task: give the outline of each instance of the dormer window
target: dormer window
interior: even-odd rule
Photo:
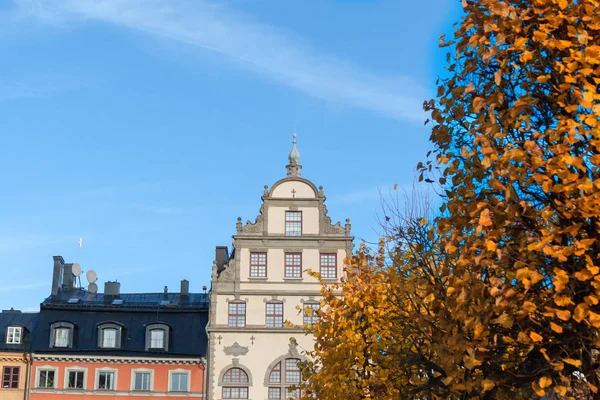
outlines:
[[[169,346],[169,332],[170,328],[166,324],[156,323],[154,324],[150,324],[146,326],[146,350],[153,351],[159,350],[167,351]]]
[[[9,326],[7,330],[7,334],[6,343],[9,344],[22,344],[23,329],[22,327],[14,326]]]
[[[285,211],[285,236],[302,236],[302,211]]]
[[[67,322],[56,322],[51,325],[50,347],[55,348],[68,348],[73,347],[73,342],[74,324]]]
[[[119,324],[110,322],[107,322],[99,324],[98,329],[98,347],[108,349],[113,349],[121,347],[121,340],[122,326]]]

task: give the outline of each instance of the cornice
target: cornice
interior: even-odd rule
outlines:
[[[33,356],[34,361],[45,361],[50,362],[54,361],[65,362],[80,362],[103,363],[128,364],[155,364],[188,365],[205,365],[205,360],[203,357],[199,358],[166,358],[144,357],[112,356],[96,356],[88,355],[44,354],[34,353]]]

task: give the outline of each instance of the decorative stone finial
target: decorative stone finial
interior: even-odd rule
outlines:
[[[293,135],[293,145],[291,150],[288,156],[289,164],[285,167],[287,167],[287,177],[296,177],[300,176],[300,171],[302,167],[299,162],[300,162],[300,154],[296,146],[296,132]]]
[[[269,194],[268,185],[264,185],[264,188],[263,197],[268,197]]]
[[[346,219],[345,228],[345,233],[348,235],[352,234],[351,233],[351,229],[350,218]]]
[[[236,230],[238,234],[241,232],[242,228],[242,218],[238,216],[236,226]]]

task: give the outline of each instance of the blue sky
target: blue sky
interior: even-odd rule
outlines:
[[[177,292],[180,279],[189,278],[193,292],[208,284],[215,245],[230,245],[237,217],[253,220],[257,214],[263,187],[283,178],[295,120],[304,177],[324,186],[329,212],[334,221],[351,218],[356,238],[376,239],[379,190],[387,192],[394,183],[410,188],[417,162],[424,159],[429,146],[421,103],[435,94],[435,78],[442,73],[443,51],[437,48],[437,36],[449,29],[458,16],[460,3],[448,0],[405,1],[399,0],[315,0],[311,1],[247,0],[206,1],[202,0],[7,0],[0,2],[0,278],[0,308],[35,310],[50,291],[53,255],[62,255],[68,263],[78,260],[84,270],[96,269],[101,287],[106,280],[120,280],[122,292],[161,291],[164,285]],[[83,247],[77,252],[78,237],[84,237]]]

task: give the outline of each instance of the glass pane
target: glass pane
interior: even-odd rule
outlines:
[[[102,331],[103,337],[103,346],[101,347],[108,348],[115,348],[117,344],[117,331],[118,330],[110,328],[112,329],[105,329]]]
[[[280,400],[281,398],[281,388],[269,388],[268,399],[271,400]]]
[[[164,348],[164,334],[165,334],[164,330],[153,330],[149,333],[151,334],[150,348],[156,348],[160,349]]]
[[[171,379],[171,391],[187,391],[188,384],[187,383],[188,374],[186,373],[173,373]]]
[[[134,385],[134,390],[143,390],[145,391],[150,390],[150,373],[148,372],[136,372],[135,374]]]
[[[298,365],[299,359],[285,359],[285,366],[286,369],[285,374],[285,383],[290,384],[300,383],[301,378],[301,374],[300,369]]]
[[[69,333],[70,329],[66,328],[59,328],[55,330],[55,347],[68,347],[69,345]]]
[[[281,363],[278,363],[272,370],[269,377],[269,383],[280,383],[281,381]]]
[[[101,389],[110,390],[114,389],[114,373],[112,372],[100,372],[99,374],[98,385],[98,389]]]

